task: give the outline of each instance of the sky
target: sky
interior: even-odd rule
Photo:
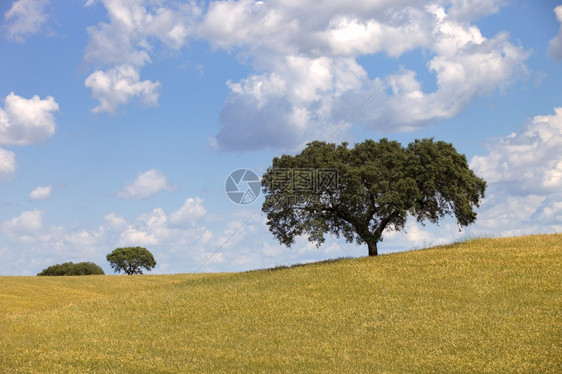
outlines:
[[[351,144],[386,137],[406,145],[416,139],[431,137],[452,143],[467,159],[474,172],[489,183],[475,223],[459,231],[454,218],[423,226],[410,217],[403,232],[387,231],[378,249],[381,254],[420,248],[471,238],[562,232],[562,6],[559,1],[489,0],[375,0],[371,1],[315,0],[166,1],[160,0],[20,0],[0,2],[0,275],[33,275],[55,263],[93,261],[112,274],[105,256],[117,247],[144,246],[154,254],[157,264],[152,274],[239,271],[343,257],[365,256],[368,249],[329,235],[319,249],[302,237],[290,248],[280,245],[269,231],[261,207],[263,196],[239,201],[232,192],[253,189],[251,181],[240,180],[241,168],[259,180],[275,156],[298,153],[312,140]]]

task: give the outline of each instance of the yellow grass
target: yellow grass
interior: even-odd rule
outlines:
[[[452,373],[485,372],[562,373],[562,234],[499,239],[480,239],[437,248],[368,258],[342,260],[283,269],[241,273],[126,276],[52,277],[0,277],[0,373],[88,373],[285,372],[435,372]]]

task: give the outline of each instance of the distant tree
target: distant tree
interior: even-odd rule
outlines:
[[[143,274],[142,268],[143,268],[149,271],[156,266],[156,262],[151,252],[144,248],[136,246],[138,247],[133,247],[117,248],[111,253],[107,255],[107,259],[116,273],[123,271],[126,275]]]
[[[382,139],[378,142],[367,140],[349,149],[346,142],[339,146],[319,141],[311,142],[300,154],[276,157],[262,178],[262,186],[265,197],[262,210],[267,216],[267,222],[270,230],[280,243],[289,246],[294,243],[295,237],[306,234],[309,240],[318,246],[324,242],[324,233],[331,233],[337,237],[343,236],[348,242],[367,243],[369,256],[378,255],[377,246],[386,230],[400,230],[404,228],[408,215],[416,217],[419,222],[428,221],[436,223],[446,215],[455,215],[459,226],[467,226],[477,219],[473,208],[478,206],[485,193],[486,183],[470,169],[465,156],[458,153],[450,143],[429,139],[417,140],[404,147],[399,142]]]
[[[105,275],[103,269],[94,263],[90,262],[81,262],[75,264],[71,262],[65,262],[67,263],[53,265],[45,269],[36,275],[41,276],[70,276],[93,275]]]

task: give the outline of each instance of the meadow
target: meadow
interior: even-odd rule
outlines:
[[[459,373],[478,372],[562,373],[562,233],[497,239],[482,238],[444,246],[369,258],[345,259],[292,267],[238,273],[119,276],[45,277],[0,277],[0,373],[116,373],[337,372],[377,373],[428,372]]]

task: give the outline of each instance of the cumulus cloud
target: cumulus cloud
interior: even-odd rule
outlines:
[[[39,233],[43,226],[43,211],[37,210],[25,211],[18,216],[4,222],[0,226],[1,231],[9,238],[14,241],[27,242],[32,242],[36,241],[36,235]]]
[[[66,245],[75,247],[80,246],[89,247],[99,245],[102,238],[103,238],[104,234],[103,230],[94,231],[80,230],[66,233],[63,237]]]
[[[36,188],[30,193],[29,198],[31,200],[46,200],[50,198],[51,196],[52,190],[52,186],[48,185],[49,186],[40,186]]]
[[[214,48],[234,53],[255,71],[236,82],[228,81],[229,93],[219,117],[224,127],[210,143],[221,149],[240,149],[240,144],[247,150],[263,148],[295,148],[312,139],[321,139],[338,131],[346,120],[365,125],[370,129],[386,131],[410,131],[453,116],[463,110],[476,98],[503,88],[525,73],[525,60],[529,53],[509,40],[505,33],[487,37],[471,22],[485,15],[498,12],[504,1],[468,0],[383,1],[379,2],[317,1],[211,1],[205,9],[172,1],[165,8],[159,3],[146,0],[103,0],[110,23],[101,23],[88,29],[90,39],[85,56],[86,60],[108,66],[110,70],[98,70],[86,81],[100,105],[94,111],[113,112],[137,95],[147,98],[149,103],[157,103],[157,82],[141,81],[139,75],[141,67],[151,62],[151,54],[160,46],[176,51],[194,37],[206,41]],[[428,51],[427,71],[435,77],[437,89],[432,92],[424,91],[415,71],[406,66],[394,75],[379,74],[376,66],[363,66],[358,61],[359,57],[380,54],[395,58],[397,67],[403,54],[416,50]],[[126,67],[136,75],[125,84],[111,84],[110,72],[116,76],[118,67]]]
[[[162,208],[155,208],[150,212],[144,213],[138,216],[134,223],[128,224],[120,232],[118,239],[119,245],[123,246],[134,245],[157,246],[167,246],[171,250],[176,251],[182,249],[200,250],[202,245],[206,244],[212,237],[212,233],[200,223],[206,213],[205,209],[202,204],[202,200],[198,198],[190,199],[189,198],[179,210],[168,215]],[[185,214],[189,209],[195,214],[186,218],[189,219],[189,225],[179,225],[177,220],[178,214]]]
[[[239,269],[243,270],[263,266],[264,258],[258,249],[264,240],[263,233],[270,237],[264,225],[264,219],[257,214],[243,219],[234,219],[230,216],[209,218],[203,200],[197,197],[189,197],[176,208],[168,211],[158,207],[145,212],[130,220],[114,212],[104,215],[101,223],[98,227],[86,228],[77,223],[68,226],[46,225],[43,221],[45,212],[37,210],[23,212],[18,216],[0,223],[0,236],[10,241],[10,256],[0,268],[0,273],[14,275],[10,266],[25,261],[26,267],[16,266],[27,274],[35,274],[48,264],[70,261],[93,261],[103,266],[106,255],[111,248],[140,245],[147,248],[157,257],[158,265],[156,272],[192,272],[204,265],[206,271],[213,271]],[[213,231],[220,233],[215,238]]]
[[[460,49],[451,54],[444,53],[433,58],[428,64],[430,71],[435,74],[437,81],[437,90],[430,93],[422,92],[421,85],[415,77],[415,72],[409,71],[400,74],[390,82],[392,93],[383,97],[380,105],[376,106],[377,110],[366,113],[361,116],[366,119],[371,128],[384,130],[403,131],[413,130],[439,120],[450,118],[462,111],[477,97],[489,94],[508,85],[517,74],[524,73],[525,69],[521,64],[528,54],[508,41],[506,33],[489,40],[483,40],[479,43],[474,40],[466,50]],[[445,50],[451,46],[445,45]]]
[[[554,38],[550,40],[548,47],[549,56],[553,59],[558,61],[562,60],[562,5],[555,7],[554,11],[556,15],[556,18],[561,25],[557,34]]]
[[[560,210],[552,217],[547,220],[538,220],[538,213],[544,209],[547,200],[545,196],[533,194],[518,196],[508,194],[504,189],[498,188],[494,185],[490,185],[489,195],[482,204],[478,214],[478,218],[474,228],[486,235],[515,236],[536,233],[542,233],[559,232],[562,227],[559,219],[558,221],[551,219],[562,214]]]
[[[212,2],[199,29],[199,35],[216,47],[234,51],[247,58],[257,72],[237,82],[228,82],[230,92],[219,118],[225,127],[215,136],[214,143],[218,148],[239,149],[238,142],[246,149],[297,147],[312,139],[324,139],[338,129],[353,114],[352,122],[365,124],[367,128],[381,131],[410,131],[453,116],[466,108],[476,98],[503,88],[526,72],[524,62],[530,53],[509,41],[509,35],[501,33],[490,38],[485,37],[477,27],[467,21],[499,10],[500,2],[468,1],[454,1],[447,7],[436,1],[379,3],[371,4],[338,1],[320,4],[305,1],[297,3],[239,1],[241,2]],[[434,92],[424,92],[415,72],[406,66],[393,75],[370,78],[367,69],[358,63],[359,56],[382,54],[397,57],[416,49],[432,51],[426,68],[436,78],[437,88]]]
[[[4,108],[0,107],[0,145],[9,145],[23,146],[33,144],[40,144],[55,134],[56,126],[54,119],[54,113],[58,111],[59,107],[53,97],[49,96],[45,99],[41,99],[36,95],[29,99],[24,98],[11,92],[4,100]],[[5,150],[0,148],[0,180],[8,180],[14,175],[16,168],[15,153],[11,151]]]
[[[59,110],[59,106],[56,102],[53,97],[49,96],[45,99],[41,99],[36,95],[29,99],[24,98],[11,92],[5,99],[4,108],[0,108],[0,145],[16,145],[20,146],[32,144],[38,144],[43,142],[54,134],[56,129],[56,125],[54,121],[54,113]]]
[[[127,222],[124,218],[119,216],[115,213],[111,213],[106,215],[105,214],[104,218],[109,229],[110,230],[120,230],[126,226]]]
[[[159,192],[171,188],[168,184],[166,175],[162,172],[154,169],[152,169],[145,172],[139,173],[134,181],[127,184],[122,191],[118,192],[118,197],[125,199],[146,199],[155,195]]]
[[[98,70],[88,76],[85,81],[85,85],[92,90],[92,96],[101,103],[91,110],[95,113],[104,112],[115,113],[119,105],[126,104],[134,97],[138,97],[143,104],[148,105],[156,105],[158,97],[158,90],[160,83],[147,80],[141,81],[139,73],[135,67],[128,65],[122,65],[107,71]]]
[[[205,226],[206,210],[201,199],[197,197],[187,199],[179,208],[168,213],[160,207],[141,214],[129,223],[125,218],[114,212],[105,215],[101,224],[96,228],[85,228],[76,223],[70,226],[45,225],[43,221],[45,212],[39,210],[25,211],[18,216],[0,223],[0,235],[11,241],[11,250],[21,244],[21,251],[13,251],[12,265],[29,258],[39,259],[33,264],[38,269],[25,270],[31,273],[35,273],[45,267],[45,264],[68,261],[93,261],[100,264],[105,263],[105,256],[109,249],[119,246],[145,246],[154,253],[162,271],[175,272],[192,270],[204,261],[210,252],[216,249],[212,232]],[[222,257],[219,253],[212,262],[219,262]],[[0,270],[10,271],[8,265]]]
[[[15,173],[16,168],[15,153],[11,151],[5,150],[0,148],[0,180],[8,180],[12,178]]]
[[[162,3],[146,0],[96,0],[87,2],[86,6],[92,6],[97,2],[103,3],[107,11],[109,23],[103,23],[88,28],[89,42],[86,48],[85,59],[91,63],[109,68],[105,70],[97,70],[89,76],[85,83],[86,87],[91,88],[93,97],[100,101],[100,105],[94,108],[94,112],[115,112],[118,106],[127,104],[134,96],[139,96],[144,103],[152,105],[157,103],[158,96],[156,91],[160,83],[146,80],[140,81],[139,74],[141,68],[150,61],[149,52],[152,48],[152,42],[156,40],[170,50],[177,50],[184,46],[192,32],[193,24],[200,11],[196,5],[178,2],[168,3],[165,8]]]
[[[471,166],[476,172],[490,183],[496,183],[509,184],[512,191],[524,194],[531,192],[540,193],[546,193],[556,191],[562,191],[562,158],[560,152],[562,148],[562,107],[554,108],[555,115],[537,115],[517,133],[513,133],[505,137],[497,139],[488,146],[490,152],[484,156],[474,156],[471,161]]]
[[[545,232],[560,231],[562,227],[562,161],[560,150],[562,146],[562,107],[554,109],[555,115],[537,115],[518,132],[492,141],[489,145],[488,155],[473,157],[470,164],[476,174],[487,180],[490,186],[488,196],[483,202],[477,223],[478,227],[485,230],[497,230],[502,233],[511,235],[535,232]]]
[[[151,47],[149,39],[154,38],[175,51],[185,45],[197,19],[201,11],[196,4],[180,2],[167,2],[165,7],[161,2],[156,2],[148,0],[101,0],[99,1],[88,1],[86,5],[91,6],[99,2],[104,4],[110,23],[102,23],[88,28],[88,34],[90,38],[85,57],[87,61],[104,64],[130,64],[141,66],[149,60],[149,55],[141,49]]]
[[[202,218],[206,214],[206,210],[203,205],[203,200],[199,198],[188,198],[186,200],[181,208],[175,211],[170,214],[170,223],[173,225],[194,224]]]
[[[497,13],[500,9],[500,6],[504,5],[507,1],[505,0],[452,0],[450,9],[448,11],[452,18],[460,20],[468,21],[477,19],[485,15]]]
[[[126,229],[120,234],[119,241],[120,245],[132,245],[153,246],[161,244],[161,242],[168,234],[167,223],[168,219],[163,209],[159,208],[155,208],[152,212],[144,214],[137,218],[137,225],[128,225]]]
[[[4,13],[5,23],[5,27],[8,39],[20,42],[24,42],[26,36],[39,32],[49,17],[45,9],[49,2],[49,0],[18,0],[13,2],[11,8]]]

